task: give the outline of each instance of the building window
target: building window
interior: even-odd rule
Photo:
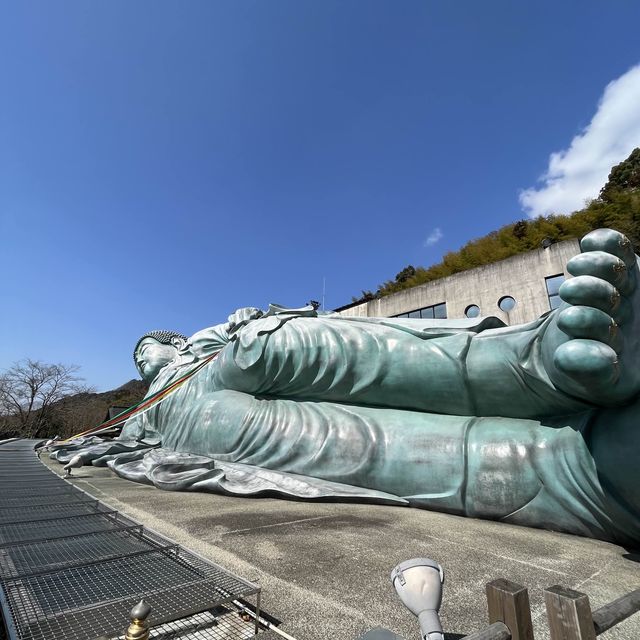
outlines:
[[[446,304],[444,303],[433,306],[434,318],[437,319],[446,319],[447,315]]]
[[[561,285],[565,280],[564,274],[559,274],[545,278],[546,287],[550,308],[551,310],[558,308],[562,302],[558,292]]]
[[[478,305],[472,304],[465,309],[465,316],[468,318],[475,318],[479,316],[480,316],[480,308]]]
[[[433,305],[419,309],[406,313],[399,314],[393,317],[404,318],[440,319],[447,319],[446,303],[441,303],[439,304]]]
[[[499,308],[504,312],[508,313],[513,310],[516,305],[516,301],[513,297],[509,296],[503,296],[498,302]]]

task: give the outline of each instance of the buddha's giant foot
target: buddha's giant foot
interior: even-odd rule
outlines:
[[[582,252],[567,263],[567,270],[575,277],[565,282],[560,289],[560,296],[565,303],[557,312],[553,332],[553,354],[549,374],[553,382],[564,391],[594,404],[609,406],[622,405],[640,392],[640,295],[638,263],[630,241],[619,232],[608,229],[599,229],[588,234],[581,242]]]

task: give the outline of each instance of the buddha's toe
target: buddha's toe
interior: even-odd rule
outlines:
[[[592,390],[599,390],[607,386],[615,384],[619,375],[617,354],[611,347],[599,341],[584,339],[576,339],[566,342],[557,349],[554,356],[554,363],[557,369],[581,385],[587,391]]]
[[[621,352],[623,345],[623,337],[618,324],[613,319],[610,315],[597,308],[585,306],[570,306],[559,312],[558,327],[572,338],[594,340],[602,343],[610,347],[617,353]]]
[[[632,268],[636,263],[636,257],[631,242],[620,232],[610,229],[596,229],[585,236],[580,242],[582,253],[600,252],[604,252],[620,258],[628,267]]]
[[[582,253],[568,261],[567,271],[575,276],[561,285],[559,295],[566,304],[557,312],[557,327],[569,338],[556,348],[553,358],[554,367],[560,376],[557,380],[560,386],[572,393],[597,404],[618,404],[636,395],[640,389],[640,369],[637,365],[640,354],[640,289],[637,285],[638,268],[632,245],[625,236],[611,229],[599,229],[588,234],[581,242]]]
[[[617,324],[621,324],[627,320],[630,311],[629,305],[616,287],[609,282],[593,275],[579,275],[564,282],[560,288],[559,294],[562,299],[570,305],[591,307],[600,310],[611,317]]]
[[[617,289],[622,295],[630,295],[635,288],[635,264],[628,266],[623,259],[615,255],[599,250],[579,254],[567,262],[567,271],[574,276],[592,276],[607,282]]]

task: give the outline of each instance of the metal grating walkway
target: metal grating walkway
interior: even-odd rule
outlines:
[[[241,598],[256,596],[256,622],[252,632],[257,634],[260,603],[260,588],[207,561],[101,503],[45,467],[36,457],[33,441],[18,440],[0,443],[0,604],[10,640],[87,640],[98,636],[119,637],[126,626],[131,608],[143,597],[152,608],[150,623],[158,629],[172,629],[171,638],[179,628],[188,629],[187,618],[212,622],[210,627],[221,627],[211,612],[216,608],[228,611],[229,604]],[[247,637],[247,625],[227,616],[228,638]]]

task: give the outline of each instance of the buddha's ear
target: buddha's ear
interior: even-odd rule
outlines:
[[[172,346],[173,346],[179,351],[183,350],[186,346],[186,341],[184,338],[177,336],[172,336],[170,340]]]

